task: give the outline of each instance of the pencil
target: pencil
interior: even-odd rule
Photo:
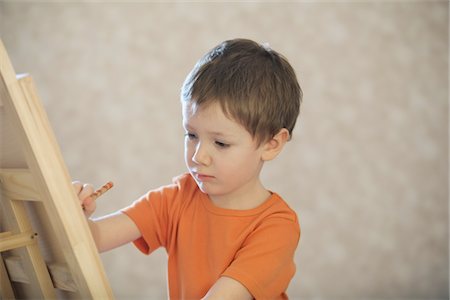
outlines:
[[[105,184],[100,188],[97,190],[90,196],[94,201],[103,194],[107,191],[113,187],[113,183],[110,181]]]

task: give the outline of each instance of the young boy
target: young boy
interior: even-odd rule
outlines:
[[[111,215],[95,220],[87,219],[99,251],[105,251],[133,241],[137,248],[147,255],[159,247],[164,247],[168,254],[168,283],[170,299],[287,299],[285,292],[295,272],[294,255],[300,236],[300,230],[296,214],[279,195],[265,189],[260,180],[260,173],[264,163],[275,158],[290,138],[299,113],[302,93],[293,69],[284,57],[270,48],[245,39],[236,39],[223,42],[201,58],[184,82],[181,94],[183,125],[185,132],[185,160],[189,172],[174,179],[174,183],[149,192],[128,207]],[[93,191],[92,186],[75,182],[74,186],[85,209],[86,217],[91,216],[96,207],[90,196]]]

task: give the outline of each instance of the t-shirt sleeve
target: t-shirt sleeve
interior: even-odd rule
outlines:
[[[135,245],[142,253],[149,254],[161,246],[165,246],[167,239],[167,214],[168,206],[166,198],[162,190],[154,190],[156,191],[151,191],[137,200],[130,206],[121,211],[133,220],[141,232],[141,237],[133,242]]]
[[[134,221],[141,233],[141,237],[133,242],[136,247],[145,254],[149,254],[160,247],[170,248],[176,236],[176,225],[180,216],[183,206],[186,201],[181,201],[185,198],[190,199],[195,191],[196,186],[190,175],[186,173],[174,178],[172,184],[151,191],[137,200],[131,205],[121,211]]]
[[[298,244],[300,236],[300,228],[296,216],[293,218],[273,217],[263,223],[249,236],[231,264],[222,275],[233,278],[245,286],[252,294],[255,299],[277,299],[281,297],[286,290],[295,272],[294,254]]]

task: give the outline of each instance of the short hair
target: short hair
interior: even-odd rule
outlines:
[[[290,139],[300,111],[300,105],[302,101],[302,92],[294,70],[285,57],[273,50],[267,45],[263,45],[247,39],[234,39],[223,42],[204,55],[197,63],[184,82],[181,91],[181,100],[193,104],[194,111],[213,103],[219,103],[225,115],[241,124],[260,144],[275,136],[283,127],[289,131]]]

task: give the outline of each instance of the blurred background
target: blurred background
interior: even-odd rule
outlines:
[[[296,71],[304,94],[302,110],[293,138],[278,159],[267,164],[262,176],[266,186],[282,195],[299,216],[303,235],[296,256],[297,272],[289,288],[291,299],[449,299],[448,161],[448,89],[449,5],[447,1],[317,2],[144,2],[105,1],[87,2],[28,2],[0,1],[0,34],[17,72],[32,73],[72,178],[99,186],[111,179],[116,187],[99,200],[97,215],[104,215],[126,206],[148,190],[171,182],[171,178],[185,171],[179,93],[182,82],[197,60],[207,51],[223,40],[240,37],[266,42],[289,59]],[[166,255],[162,248],[147,258],[130,244],[122,248],[100,255],[117,299],[167,299],[166,276]]]

